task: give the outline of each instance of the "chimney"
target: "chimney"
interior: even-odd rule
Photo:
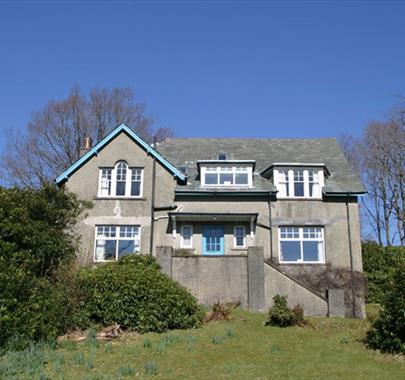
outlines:
[[[85,137],[84,139],[84,143],[81,149],[80,150],[80,157],[81,157],[89,151],[92,147],[92,141],[91,137]]]

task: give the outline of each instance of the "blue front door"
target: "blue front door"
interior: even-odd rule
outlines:
[[[202,254],[205,255],[224,255],[224,225],[203,225]]]

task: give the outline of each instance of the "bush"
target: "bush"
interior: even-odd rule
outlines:
[[[24,348],[29,342],[53,338],[64,332],[70,319],[69,305],[70,299],[66,294],[66,289],[58,279],[56,274],[62,266],[66,265],[74,258],[76,243],[71,230],[81,212],[86,205],[69,195],[53,186],[48,186],[38,190],[0,189],[0,348]]]
[[[371,330],[367,334],[366,340],[369,346],[376,349],[379,349],[384,352],[401,353],[405,354],[405,264],[402,264],[395,272],[389,284],[391,290],[387,292],[382,305],[382,309],[378,317],[373,323]]]
[[[390,283],[396,268],[405,262],[405,247],[383,247],[373,242],[367,242],[362,244],[362,254],[364,275],[366,280],[367,289],[366,294],[366,302],[371,303],[381,303],[384,298],[384,295],[389,291]]]
[[[294,325],[296,321],[296,318],[292,310],[288,308],[287,301],[286,297],[277,295],[273,299],[273,305],[269,311],[269,318],[265,325],[270,325],[274,326],[285,327]]]
[[[200,325],[203,314],[195,299],[186,289],[163,274],[154,258],[148,256],[128,255],[116,262],[104,264],[92,270],[82,270],[81,281],[89,296],[87,307],[91,319],[95,322],[107,325],[118,323],[123,327],[143,333],[151,331],[158,332],[163,332],[169,329],[182,329],[196,327]]]

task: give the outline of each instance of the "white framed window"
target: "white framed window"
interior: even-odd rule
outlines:
[[[274,183],[278,190],[278,198],[316,198],[320,199],[323,195],[321,190],[324,184],[324,173],[322,169],[285,168],[274,169]]]
[[[223,166],[213,167],[207,166],[201,168],[201,182],[202,186],[207,187],[252,187],[252,167],[236,166]]]
[[[182,225],[181,229],[180,246],[182,248],[192,248],[193,246],[193,226],[191,225]]]
[[[140,247],[140,226],[126,225],[119,226],[107,225],[101,225],[94,227],[96,228],[95,239],[95,243],[94,262],[101,262],[116,260],[124,255],[128,254],[139,253]]]
[[[100,180],[99,195],[105,197],[111,196],[112,190],[112,169],[100,169]]]
[[[237,248],[245,248],[246,246],[246,230],[245,226],[235,226],[234,229],[234,247]]]
[[[285,226],[279,228],[279,243],[280,263],[325,263],[324,244],[324,231],[322,227],[311,226],[311,227]]]
[[[141,197],[143,189],[143,168],[130,168],[125,161],[118,161],[114,168],[100,168],[98,197]]]

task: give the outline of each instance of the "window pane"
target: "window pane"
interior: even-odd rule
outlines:
[[[114,226],[97,226],[97,237],[115,237],[116,235],[116,227]]]
[[[243,248],[244,244],[244,237],[242,236],[237,236],[236,239],[236,246],[242,246]]]
[[[303,196],[304,196],[304,183],[299,182],[295,182],[294,185],[294,195],[298,197]]]
[[[220,184],[233,184],[233,174],[231,173],[221,173],[220,176]]]
[[[120,162],[117,166],[117,174],[116,174],[118,182],[119,181],[125,181],[126,179],[127,166],[126,163],[122,162]]]
[[[125,182],[119,181],[117,181],[116,186],[116,195],[119,196],[124,196],[125,194]]]
[[[121,226],[120,229],[120,237],[125,238],[130,238],[135,237],[139,235],[139,227],[131,226]]]
[[[114,260],[115,258],[116,246],[116,240],[108,240],[98,239],[96,245],[96,260]]]
[[[119,241],[118,252],[118,257],[121,257],[125,255],[126,254],[130,254],[135,253],[135,245],[133,240],[121,240]]]
[[[208,173],[206,174],[205,175],[205,184],[209,184],[207,185],[214,184],[218,184],[218,174]]]
[[[297,261],[301,258],[300,249],[300,242],[298,241],[281,241],[281,256],[283,261],[293,261],[291,262]]]
[[[136,182],[132,181],[131,186],[131,196],[139,196],[140,194],[141,182]]]
[[[235,176],[235,184],[240,184],[247,185],[248,183],[248,174],[246,173],[236,173]]]
[[[280,228],[281,234],[281,238],[294,239],[298,239],[299,237],[299,227],[282,227]]]
[[[303,257],[304,261],[311,261],[315,262],[320,261],[319,253],[319,249],[318,249],[320,245],[321,244],[316,241],[304,241],[303,244],[303,248],[304,252],[303,253]]]

